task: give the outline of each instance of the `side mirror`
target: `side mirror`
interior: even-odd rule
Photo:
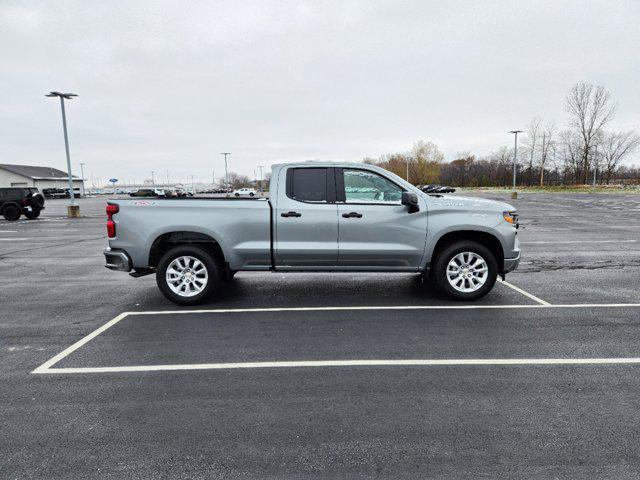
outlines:
[[[414,213],[419,211],[419,205],[418,198],[417,194],[412,193],[408,192],[402,192],[401,204],[409,207],[409,213]]]

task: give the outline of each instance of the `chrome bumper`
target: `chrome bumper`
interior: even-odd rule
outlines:
[[[112,270],[129,272],[132,268],[132,263],[130,258],[126,252],[121,250],[106,250],[102,253],[105,255],[106,262],[105,267]]]

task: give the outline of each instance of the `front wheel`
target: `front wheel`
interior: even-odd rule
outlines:
[[[26,218],[31,220],[36,219],[40,216],[40,212],[42,211],[33,209],[31,211],[27,211],[24,213]]]
[[[213,257],[205,250],[199,247],[191,246],[177,246],[163,255],[158,264],[156,274],[157,285],[165,297],[175,303],[182,305],[192,305],[202,302],[217,289],[220,280],[219,269]]]
[[[439,253],[433,265],[432,274],[437,287],[446,295],[456,300],[476,300],[486,295],[493,287],[497,279],[498,269],[497,261],[494,254],[485,246],[473,241],[463,240],[451,244]]]

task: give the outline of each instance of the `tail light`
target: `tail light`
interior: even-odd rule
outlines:
[[[106,208],[107,220],[107,228],[108,238],[115,238],[116,234],[116,225],[112,217],[115,214],[119,212],[119,206],[114,204],[108,204]]]

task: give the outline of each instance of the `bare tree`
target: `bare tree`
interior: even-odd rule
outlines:
[[[640,144],[640,135],[634,131],[628,131],[626,132],[617,132],[607,133],[603,135],[601,151],[601,157],[604,161],[604,166],[606,181],[608,185],[614,172],[616,171],[622,160],[635,150]]]
[[[602,135],[603,128],[612,120],[615,114],[616,107],[611,101],[609,92],[603,87],[582,82],[574,85],[566,99],[566,109],[570,116],[569,123],[571,128],[578,133],[581,139],[581,147],[580,160],[577,173],[581,180],[588,184],[589,174],[589,164],[592,151],[597,143],[598,137]]]
[[[440,165],[445,157],[434,142],[426,142],[421,140],[414,144],[410,154],[410,180],[415,184],[426,184],[438,181],[440,174]]]
[[[529,163],[527,173],[528,183],[532,185],[534,159],[537,153],[539,137],[541,126],[541,119],[537,118],[534,118],[527,128],[525,140],[525,146],[526,152],[529,157]]]
[[[222,188],[229,188],[236,189],[250,186],[250,180],[248,176],[235,173],[236,172],[228,172],[229,185],[225,185],[225,178],[220,179],[219,184]]]
[[[363,163],[373,164],[386,169],[394,173],[403,178],[406,178],[408,169],[409,177],[409,181],[414,184],[424,184],[438,181],[440,174],[440,165],[444,159],[444,155],[439,149],[437,145],[432,142],[418,141],[413,146],[410,152],[403,153],[387,154],[382,156],[377,160],[367,157],[363,159]]]
[[[541,138],[539,155],[538,166],[540,170],[540,174],[539,181],[540,187],[544,187],[544,176],[545,168],[552,153],[555,153],[555,127],[552,123],[544,126],[542,130],[542,138]]]
[[[569,173],[572,177],[572,181],[576,183],[580,182],[582,177],[581,173],[582,149],[582,140],[578,133],[572,130],[563,130],[560,135],[560,149],[565,173]]]

